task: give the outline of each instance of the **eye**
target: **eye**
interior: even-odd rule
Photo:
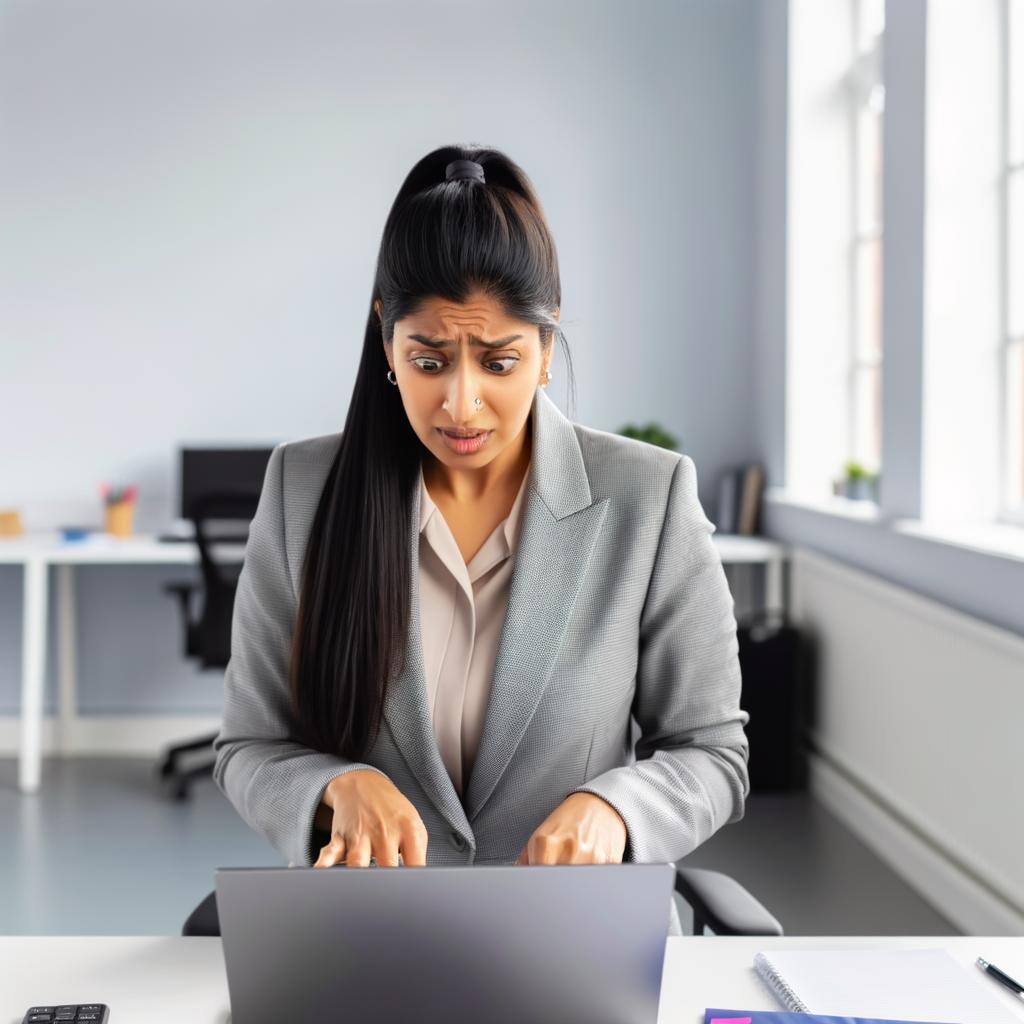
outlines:
[[[433,357],[416,357],[411,361],[421,369],[421,371],[429,375],[438,375],[445,364],[442,361]],[[514,364],[520,361],[518,357],[511,356],[498,359],[490,359],[483,362],[484,367],[499,366],[505,363],[513,364],[506,370],[499,371],[489,370],[493,375],[505,376],[513,372]]]
[[[423,362],[437,366],[441,365],[440,361],[438,360],[427,357],[419,357],[412,360],[414,364],[418,365]],[[440,371],[434,370],[420,366],[420,369],[429,374],[435,374]]]
[[[488,366],[499,365],[507,362],[512,364],[507,371],[497,373],[497,375],[508,375],[513,371],[515,363],[519,361],[518,357],[504,357],[500,359],[487,360],[483,365]]]

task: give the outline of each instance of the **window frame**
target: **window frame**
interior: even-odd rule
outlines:
[[[1002,0],[1001,9],[1000,53],[1002,112],[1000,186],[1000,274],[999,416],[1000,482],[999,521],[1024,527],[1024,437],[1012,438],[1011,433],[1021,429],[1024,412],[1020,407],[1024,400],[1024,380],[1013,381],[1015,357],[1024,362],[1024,323],[1017,334],[1012,333],[1011,316],[1011,284],[1014,274],[1019,278],[1023,268],[1011,266],[1015,259],[1020,262],[1024,254],[1011,252],[1010,235],[1010,201],[1012,184],[1018,182],[1020,198],[1024,201],[1024,152],[1014,154],[1012,128],[1014,116],[1024,122],[1024,112],[1013,109],[1013,90],[1011,86],[1011,55],[1014,51],[1010,33],[1024,33],[1024,2],[1020,0]],[[1010,405],[1011,388],[1020,387],[1016,410]],[[1024,150],[1024,128],[1016,144]],[[1019,47],[1024,49],[1024,37]]]
[[[866,0],[850,0],[853,32],[849,84],[850,180],[849,323],[847,385],[847,459],[860,461],[870,473],[880,473],[883,467],[882,422],[877,423],[877,454],[866,457],[859,449],[859,440],[864,426],[861,422],[861,410],[873,406],[874,395],[863,396],[861,390],[873,374],[878,390],[878,417],[882,416],[881,395],[884,360],[882,316],[882,276],[884,272],[884,212],[881,208],[882,179],[880,175],[877,222],[864,224],[861,215],[863,207],[861,164],[863,145],[861,113],[871,105],[874,90],[880,90],[883,99],[877,117],[884,118],[884,83],[882,79],[882,47],[884,43],[884,3],[881,29],[864,48]],[[870,246],[877,246],[879,263],[877,343],[874,355],[863,352],[861,344],[861,313],[864,290],[860,269],[862,252]],[[878,145],[883,145],[880,130]]]

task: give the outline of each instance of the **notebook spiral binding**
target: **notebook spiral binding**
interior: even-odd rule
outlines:
[[[799,999],[763,953],[757,953],[754,959],[754,967],[757,974],[789,1011],[807,1013],[809,1009]]]

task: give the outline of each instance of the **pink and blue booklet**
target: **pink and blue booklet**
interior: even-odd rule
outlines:
[[[872,1018],[845,1016],[834,1016],[784,1011],[745,1011],[709,1008],[705,1010],[704,1024],[909,1024],[906,1022],[883,1018]],[[950,1022],[913,1022],[913,1024],[950,1024]]]

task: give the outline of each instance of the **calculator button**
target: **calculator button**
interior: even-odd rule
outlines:
[[[51,1006],[35,1006],[28,1009],[27,1015],[53,1013],[56,1007]]]
[[[103,1009],[103,1004],[81,1004],[78,1008],[79,1012],[84,1011],[92,1013],[101,1013]]]
[[[30,1022],[38,1022],[38,1024],[44,1024],[44,1022],[52,1022],[54,1018],[50,1013],[35,1013],[27,1015],[27,1020]]]
[[[63,1006],[58,1006],[56,1009],[57,1013],[74,1012],[78,1009],[77,1005],[65,1005]]]
[[[67,1008],[58,1010],[54,1019],[58,1021],[65,1020],[74,1020],[75,1016],[75,1012],[73,1008]]]
[[[78,1012],[77,1021],[96,1021],[101,1020],[101,1014],[92,1012]]]

